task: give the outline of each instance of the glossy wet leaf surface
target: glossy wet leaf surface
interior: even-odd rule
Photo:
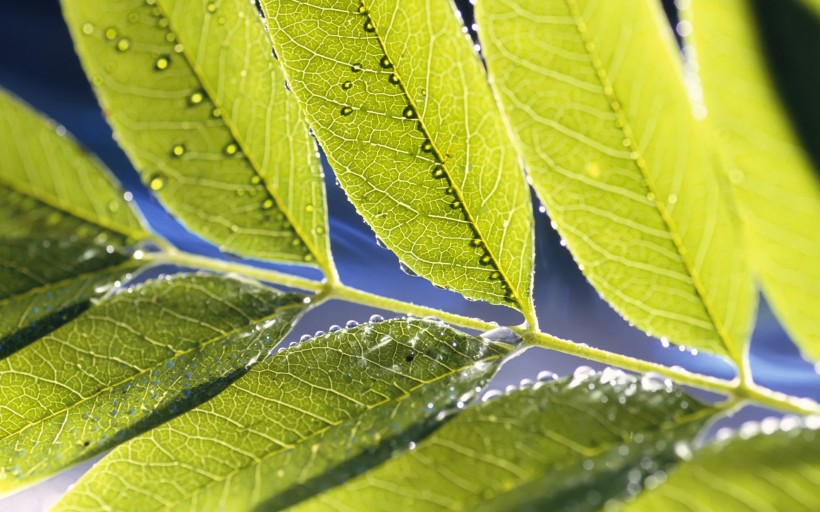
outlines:
[[[371,468],[436,427],[441,422],[438,413],[472,397],[494,373],[501,359],[510,352],[510,347],[463,334],[441,324],[419,320],[398,319],[334,332],[280,352],[260,364],[219,395],[186,414],[119,447],[79,481],[57,506],[55,510],[91,510],[107,506],[117,510],[231,510],[280,509],[298,502]]]
[[[755,296],[748,268],[741,230],[729,203],[728,186],[721,178],[720,161],[704,134],[699,132],[684,90],[679,57],[669,28],[658,2],[605,2],[589,0],[481,0],[477,6],[477,18],[487,64],[538,195],[546,205],[552,220],[591,283],[625,318],[647,332],[680,344],[729,356],[740,363],[748,341],[755,310]]]
[[[732,164],[728,169],[747,229],[752,260],[768,299],[792,337],[806,356],[814,360],[820,359],[820,265],[820,238],[817,234],[820,226],[820,180],[809,155],[801,145],[779,96],[760,38],[752,2],[744,0],[710,1],[698,1],[682,14],[689,19],[693,28],[690,40],[696,51],[696,63],[702,86],[704,109],[709,114],[705,122],[716,131],[721,144]],[[815,28],[820,31],[820,17]]]
[[[89,299],[140,265],[131,258],[136,241],[149,237],[119,185],[103,166],[84,151],[65,131],[37,114],[19,100],[0,90],[0,359],[65,322],[87,306]]]
[[[716,510],[729,510],[739,512],[779,511],[812,512],[820,509],[820,437],[817,430],[820,423],[816,417],[806,419],[803,423],[792,417],[782,419],[781,425],[788,425],[788,430],[778,429],[777,419],[765,420],[761,425],[774,429],[748,439],[744,436],[716,443],[696,452],[689,461],[682,463],[670,472],[665,482],[654,490],[647,490],[624,509],[629,512],[653,512],[661,510],[671,512],[704,512]]]
[[[122,147],[126,150],[145,182],[187,227],[226,250],[247,257],[316,265],[324,269],[332,268],[328,249],[324,189],[316,147],[292,97],[286,92],[280,68],[271,56],[269,39],[252,3],[163,0],[119,0],[106,2],[104,10],[96,0],[65,0],[63,8],[79,54]]]
[[[73,321],[0,362],[0,492],[14,490],[103,451],[174,416],[212,396],[280,341],[303,306],[301,294],[282,294],[258,284],[225,277],[190,275],[148,282],[102,300]]]
[[[366,474],[303,503],[297,510],[597,510],[607,501],[640,488],[646,479],[677,462],[676,443],[689,443],[713,411],[661,379],[646,377],[640,380],[611,369],[599,374],[581,369],[573,377],[546,381],[469,407],[407,452]]]
[[[533,248],[531,203],[524,176],[486,81],[485,73],[447,0],[357,1],[321,1],[308,3],[291,0],[263,0],[262,5],[280,62],[339,180],[353,204],[382,241],[415,273],[470,298],[511,305],[529,313]]]

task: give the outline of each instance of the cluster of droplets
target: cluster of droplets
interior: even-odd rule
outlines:
[[[423,141],[419,147],[420,152],[430,157],[433,161],[429,172],[432,178],[440,182],[450,208],[460,212],[471,228],[472,232],[470,247],[477,252],[478,263],[487,270],[488,278],[498,283],[502,290],[502,295],[507,302],[513,303],[518,302],[509,283],[505,280],[496,260],[491,254],[483,238],[476,228],[475,223],[468,213],[459,193],[446,169],[445,160],[430,138],[425,126],[418,118],[418,113],[414,104],[408,103],[401,112],[401,118],[416,121],[416,128],[422,135]],[[386,54],[378,58],[378,65],[387,75],[389,83],[402,89],[405,96],[410,97],[401,79],[394,69],[394,64]],[[377,31],[366,4],[360,2],[356,13],[363,18],[362,26],[364,33],[373,34]],[[341,88],[347,92],[355,88],[355,77],[341,82]],[[350,65],[350,71],[354,77],[365,69],[360,61]],[[339,111],[342,116],[351,116],[356,110],[352,105],[343,105]],[[410,275],[417,275],[404,264],[401,269]],[[423,89],[420,94],[426,95],[427,91]]]
[[[177,39],[177,35],[170,28],[170,23],[155,0],[145,0],[142,11],[129,13],[127,17],[128,24],[149,21],[165,31],[164,39],[169,48],[166,52],[154,52],[152,68],[156,73],[162,73],[177,66],[187,66],[187,62],[178,54],[183,54],[185,48]],[[291,246],[296,249],[301,248],[303,262],[310,262],[314,260],[314,256],[295,232],[288,219],[276,206],[274,198],[267,192],[260,176],[255,173],[250,179],[248,185],[236,189],[236,196],[250,196],[261,195],[260,208],[270,220],[276,224],[276,229],[293,232]],[[223,114],[204,88],[193,88],[184,99],[182,108],[206,110],[212,119],[220,119]],[[131,39],[122,35],[117,27],[111,26],[101,32],[102,39],[110,43],[119,52],[128,52],[134,47]],[[173,160],[191,158],[195,154],[184,141],[176,140],[171,142],[167,153]],[[242,148],[230,134],[220,151],[224,158],[245,158]],[[166,188],[169,183],[169,176],[164,172],[158,171],[149,176],[147,184],[152,191],[158,192]],[[210,2],[205,7],[207,20],[218,25],[224,25],[227,19],[219,13],[218,3]],[[93,24],[87,23],[82,26],[83,33],[89,36],[97,35],[97,30]],[[240,230],[240,226],[232,225],[228,227],[233,234]],[[309,214],[316,209],[311,203],[304,207]],[[317,228],[317,234],[323,234],[323,228]]]

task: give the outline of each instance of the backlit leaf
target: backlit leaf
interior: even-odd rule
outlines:
[[[244,1],[117,0],[105,2],[105,9],[95,0],[63,0],[63,9],[79,54],[120,143],[131,158],[145,182],[187,227],[231,252],[248,257],[316,265],[331,273],[323,183],[316,149],[293,98],[286,92],[280,68],[271,56],[269,39],[252,3]]]
[[[56,510],[93,510],[110,507],[119,511],[176,510],[227,510],[282,509],[377,465],[439,425],[443,419],[440,412],[470,398],[493,374],[510,347],[460,333],[441,324],[419,320],[399,319],[330,333],[281,352],[258,365],[221,394],[184,415],[117,448],[84,476],[57,506]]]
[[[703,89],[703,100],[708,113],[706,121],[718,134],[722,146],[733,163],[729,171],[748,232],[753,265],[760,277],[766,296],[792,337],[799,343],[804,354],[814,360],[820,359],[820,267],[820,183],[808,155],[795,134],[779,97],[759,37],[752,2],[745,0],[723,0],[716,2],[697,2],[682,14],[689,18],[693,28],[691,40],[697,53],[695,59]],[[820,18],[814,26],[820,30]]]
[[[409,451],[370,472],[303,503],[297,510],[437,511],[442,510],[576,511],[599,510],[606,501],[638,490],[645,479],[677,462],[679,451],[694,437],[714,411],[660,380],[648,377],[641,381],[610,369],[597,376],[579,372],[571,378],[541,383],[468,408]]]
[[[66,134],[65,130],[42,118],[17,99],[0,89],[0,359],[67,321],[88,305],[88,299],[139,265],[131,256],[135,242],[149,237],[117,182],[100,163],[87,154]]]
[[[281,293],[254,283],[218,276],[191,275],[150,282],[106,298],[71,322],[0,362],[0,493],[15,490],[107,449],[172,417],[214,395],[281,340],[304,305],[302,295]]]
[[[515,306],[531,318],[531,281],[533,245],[531,205],[524,176],[485,79],[484,72],[448,0],[316,1],[262,0],[277,55],[291,85],[350,200],[380,238],[411,270],[438,285],[458,291],[466,297]]]
[[[489,70],[537,192],[585,275],[604,298],[633,324],[657,337],[667,337],[673,342],[729,356],[739,364],[743,359],[755,310],[755,296],[747,265],[743,238],[730,202],[729,187],[721,179],[718,157],[699,131],[683,86],[680,59],[659,2],[607,2],[588,0],[482,0],[477,7],[477,17]]]
[[[710,512],[716,510],[739,512],[781,511],[800,512],[814,512],[820,509],[820,438],[817,431],[818,421],[815,417],[807,419],[804,427],[777,431],[755,436],[749,439],[739,438],[716,443],[696,452],[688,462],[682,463],[669,474],[667,480],[656,489],[646,491],[626,507],[626,511],[667,512]],[[764,420],[776,428],[776,420]],[[785,423],[797,423],[793,418],[786,418]]]

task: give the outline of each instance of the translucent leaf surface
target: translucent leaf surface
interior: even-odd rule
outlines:
[[[692,22],[691,40],[697,53],[689,52],[695,58],[701,80],[708,124],[717,132],[721,144],[733,164],[729,170],[747,229],[753,264],[760,277],[767,298],[805,355],[815,360],[820,359],[820,285],[820,183],[811,161],[794,132],[779,97],[759,39],[752,2],[745,0],[727,0],[718,2],[698,1],[682,14]]]
[[[218,396],[190,412],[119,447],[89,472],[59,503],[55,510],[95,510],[109,506],[117,510],[226,510],[281,509],[369,469],[435,427],[444,419],[438,413],[470,398],[492,374],[511,347],[468,336],[437,323],[401,319],[334,332],[282,351],[260,364]]]
[[[588,0],[483,0],[477,5],[477,17],[488,67],[537,192],[584,273],[604,298],[632,323],[655,336],[667,337],[673,342],[727,355],[739,363],[746,346],[754,311],[754,293],[747,266],[743,240],[728,197],[728,185],[720,180],[719,159],[698,132],[683,85],[680,60],[659,2],[607,2]]]
[[[704,512],[718,510],[730,510],[734,512],[786,511],[797,512],[812,512],[820,510],[820,438],[817,431],[819,423],[816,417],[808,419],[802,428],[795,428],[794,418],[784,420],[791,427],[789,431],[770,432],[747,439],[740,438],[716,443],[696,452],[690,461],[681,464],[670,473],[666,482],[654,490],[646,491],[624,509],[630,512],[644,511],[653,512],[661,510],[671,512]],[[777,427],[776,420],[767,420],[762,425]]]
[[[119,0],[106,2],[104,9],[94,0],[64,0],[62,5],[78,52],[119,141],[141,173],[144,181],[187,227],[228,251],[249,257],[317,265],[327,271],[330,267],[323,182],[315,145],[292,97],[285,91],[281,71],[271,55],[269,39],[252,3],[239,1]]]
[[[280,341],[303,306],[302,295],[280,293],[257,284],[224,277],[194,275],[149,282],[103,300],[70,323],[0,362],[0,492],[14,490],[105,450],[172,417],[212,396]]]
[[[44,119],[18,100],[0,89],[0,359],[59,325],[86,306],[88,299],[139,264],[130,258],[134,243],[149,236],[115,180],[102,165],[87,154],[59,127]]]
[[[677,461],[676,450],[693,438],[713,411],[659,379],[645,378],[643,383],[614,370],[608,370],[599,375],[581,371],[571,378],[546,382],[468,408],[409,451],[370,472],[303,503],[297,510],[369,510],[374,511],[413,510],[561,510],[599,510],[605,501],[638,490],[645,479]]]
[[[275,49],[291,85],[350,200],[380,238],[415,273],[471,298],[512,305],[526,312],[531,311],[530,297],[533,246],[531,204],[523,174],[478,60],[450,2],[445,0],[327,1],[262,0]]]

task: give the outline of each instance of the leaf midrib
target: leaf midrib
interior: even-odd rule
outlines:
[[[275,202],[278,209],[284,216],[293,231],[305,245],[314,257],[317,264],[326,276],[335,275],[324,254],[320,254],[311,241],[303,234],[300,224],[295,222],[290,211],[284,207],[281,199],[275,189],[271,187],[267,178],[260,172],[261,167],[247,145],[243,137],[240,137],[230,112],[222,107],[218,97],[212,89],[211,85],[205,78],[205,74],[194,57],[189,50],[189,45],[181,41],[183,52],[192,72],[215,107],[221,111],[221,118],[223,123],[228,129],[232,137],[241,150],[255,176],[259,178],[264,185],[267,192]],[[169,13],[169,11],[163,4],[164,0],[157,0],[156,4],[169,23],[168,27],[173,33],[180,34],[172,28],[176,25],[173,18]],[[293,262],[299,264],[305,264],[312,266],[309,262]],[[256,19],[249,23],[257,23]],[[245,8],[244,3],[240,8]]]
[[[0,441],[19,435],[27,430],[43,423],[106,392],[110,391],[130,382],[160,366],[159,363],[148,367],[119,381],[100,388],[88,396],[54,411],[50,414],[25,425],[17,430],[0,437]],[[157,361],[161,363],[169,360],[177,359],[193,352],[201,350],[216,342],[226,339],[255,325],[260,324],[277,316],[284,310],[301,307],[298,303],[279,306],[270,314],[255,320],[255,323],[249,323],[222,333],[182,351],[176,351],[170,357]]]
[[[215,479],[197,488],[192,492],[171,502],[167,502],[162,507],[154,510],[166,509],[173,507],[202,493],[206,489],[229,480],[236,475],[253,467],[262,465],[266,461],[296,448],[323,434],[331,429],[339,427],[356,418],[348,418],[340,422],[327,426],[316,431],[307,437],[299,439],[296,443],[288,447],[284,447],[277,451],[273,451],[251,459],[246,463],[235,468],[219,479]],[[411,394],[426,386],[434,384],[439,381],[452,376],[468,367],[464,366],[455,370],[451,369],[446,373],[428,381],[424,381],[420,384],[392,400],[388,399],[369,407],[361,414],[392,404],[394,405],[409,398]],[[503,359],[506,354],[501,353],[487,358],[480,358],[475,361],[488,362]],[[277,441],[277,445],[285,444]],[[298,486],[298,481],[293,483]]]
[[[743,355],[736,350],[722,322],[717,315],[712,304],[708,299],[699,275],[688,256],[688,252],[683,245],[675,223],[661,201],[661,197],[654,182],[643,167],[634,163],[643,158],[642,152],[638,151],[639,144],[634,144],[632,151],[638,154],[638,158],[631,159],[633,166],[638,169],[644,179],[647,187],[655,196],[654,204],[671,235],[671,238],[683,265],[691,278],[696,292],[724,347],[741,372],[743,372]],[[610,82],[607,70],[601,65],[595,65],[602,60],[597,58],[595,48],[590,49],[592,42],[586,31],[582,30],[581,25],[588,26],[579,9],[576,0],[565,0],[568,9],[575,23],[575,27],[582,42],[583,46],[602,88],[601,94],[608,100],[607,104],[614,114],[622,119],[621,131],[625,138],[634,141],[638,140],[633,133],[629,119],[622,108],[615,108],[612,100],[617,100],[614,84]],[[612,91],[611,95],[607,93],[607,88]],[[618,101],[618,106],[623,104]]]

